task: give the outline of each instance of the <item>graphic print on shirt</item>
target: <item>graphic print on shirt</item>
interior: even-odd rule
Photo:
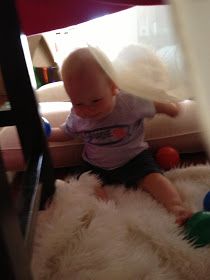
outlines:
[[[86,143],[88,143],[96,145],[103,145],[114,144],[119,142],[123,140],[124,138],[129,136],[130,134],[130,132],[129,125],[117,125],[119,126],[114,126],[102,128],[100,128],[90,131],[84,131],[80,133],[81,135],[84,139]]]

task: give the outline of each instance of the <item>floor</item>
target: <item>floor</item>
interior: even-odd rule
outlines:
[[[181,165],[188,165],[186,166],[190,165],[205,164],[209,162],[209,160],[208,155],[204,152],[199,152],[197,153],[192,153],[182,154],[180,155],[181,161],[180,160]]]

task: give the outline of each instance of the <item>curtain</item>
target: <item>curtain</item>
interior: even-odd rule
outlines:
[[[164,1],[156,0],[143,0],[135,1],[129,0],[125,1],[121,0],[108,1],[86,0],[75,0],[77,1],[65,0],[60,1],[58,0],[16,0],[17,7],[23,32],[27,35],[35,34],[61,28],[72,25],[84,22],[91,19],[107,14],[110,14],[127,8],[136,5],[149,5],[160,4]]]

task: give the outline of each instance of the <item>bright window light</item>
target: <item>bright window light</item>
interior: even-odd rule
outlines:
[[[27,38],[27,36],[23,34],[21,34],[20,37],[23,50],[28,71],[31,82],[32,88],[35,89],[37,88],[37,86],[34,72],[33,67],[32,61],[29,48]]]

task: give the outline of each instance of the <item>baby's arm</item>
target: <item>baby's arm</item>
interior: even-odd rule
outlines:
[[[51,128],[51,133],[48,139],[48,141],[53,142],[60,142],[67,141],[73,138],[74,137],[72,137],[65,132],[64,129],[60,128],[61,127]]]
[[[157,113],[161,113],[166,114],[172,117],[176,117],[179,114],[180,110],[180,105],[177,103],[166,103],[154,102],[154,105]]]

